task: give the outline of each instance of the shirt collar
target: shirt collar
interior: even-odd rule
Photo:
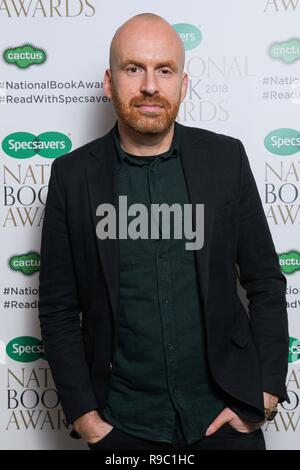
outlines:
[[[117,165],[117,169],[119,170],[124,160],[125,159],[133,161],[130,157],[122,148],[120,142],[120,137],[118,127],[118,123],[116,120],[113,130],[113,137],[117,155],[118,159]],[[174,124],[174,132],[172,142],[170,147],[168,151],[161,154],[160,157],[165,160],[171,157],[175,157],[178,155],[179,143],[179,127],[176,121]],[[134,159],[134,164],[139,164],[138,160]],[[141,160],[140,164],[146,164],[146,162]]]

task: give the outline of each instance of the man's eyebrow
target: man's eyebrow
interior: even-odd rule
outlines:
[[[128,58],[130,59],[125,59],[120,61],[118,65],[122,68],[128,65],[135,65],[142,68],[145,68],[145,64],[137,60],[132,59]],[[178,67],[175,61],[171,60],[166,60],[168,61],[162,61],[156,64],[155,67],[155,68],[159,68],[166,67],[170,68],[174,71],[178,71]]]

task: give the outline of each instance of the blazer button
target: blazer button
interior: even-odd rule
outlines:
[[[110,366],[110,369],[112,369],[112,363],[110,361],[110,365],[109,363]]]

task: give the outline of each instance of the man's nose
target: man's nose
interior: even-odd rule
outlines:
[[[159,91],[159,88],[157,78],[154,71],[146,71],[141,86],[141,92],[148,95],[152,96],[153,95]]]

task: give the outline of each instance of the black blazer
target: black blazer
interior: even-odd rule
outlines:
[[[205,319],[208,358],[212,376],[220,387],[235,398],[263,412],[263,390],[279,396],[281,402],[288,398],[285,385],[289,344],[285,296],[286,280],[280,270],[278,259],[257,189],[244,148],[239,140],[205,130],[176,124],[180,132],[182,162],[191,203],[205,203],[204,247],[196,252],[200,296]],[[46,353],[68,424],[92,409],[103,410],[107,399],[110,379],[113,371],[118,321],[119,287],[119,263],[118,240],[99,240],[96,235],[96,207],[102,203],[116,204],[116,154],[111,131],[104,136],[55,160],[52,167],[42,233],[39,316]],[[237,278],[246,290],[249,301],[249,317],[237,294]]]

